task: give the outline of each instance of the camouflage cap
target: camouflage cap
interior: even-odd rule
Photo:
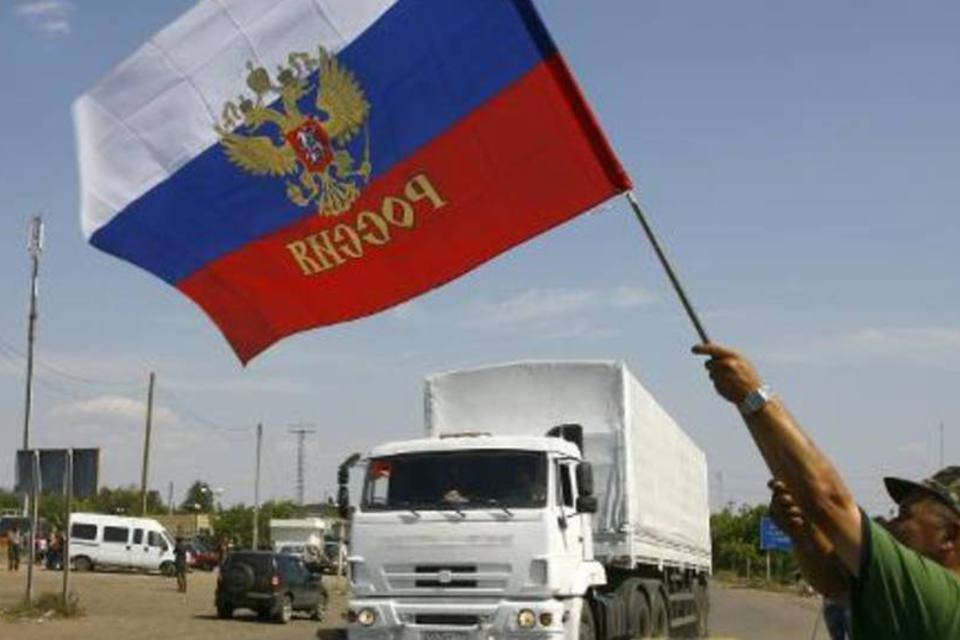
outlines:
[[[942,469],[930,477],[918,482],[899,478],[889,477],[884,478],[884,483],[891,498],[898,504],[911,494],[919,492],[936,497],[960,515],[960,466],[950,466]]]

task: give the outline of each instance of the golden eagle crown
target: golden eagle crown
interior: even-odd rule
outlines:
[[[354,74],[323,48],[319,46],[316,55],[301,52],[289,54],[286,65],[279,65],[274,79],[264,67],[248,62],[246,84],[253,93],[253,97],[241,95],[224,105],[220,121],[215,126],[227,158],[241,169],[258,176],[285,177],[287,199],[301,207],[315,206],[319,215],[336,216],[348,210],[370,178],[369,135],[366,128],[371,106]],[[365,131],[363,160],[357,163],[347,146],[361,129]],[[313,101],[308,97],[315,91]]]

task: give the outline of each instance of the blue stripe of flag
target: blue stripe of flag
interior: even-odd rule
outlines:
[[[372,106],[369,127],[374,180],[457,123],[555,52],[555,48],[529,0],[401,0],[337,56],[356,75]],[[285,196],[284,179],[250,175],[230,162],[219,143],[200,154],[168,179],[139,198],[93,235],[91,241],[96,247],[140,266],[173,284],[222,256],[315,212],[292,204]]]

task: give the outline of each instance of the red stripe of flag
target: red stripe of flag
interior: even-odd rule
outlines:
[[[281,338],[304,329],[347,321],[383,310],[456,278],[506,250],[565,221],[632,186],[560,57],[555,55],[365,189],[351,211],[336,218],[309,217],[219,259],[178,283],[178,287],[202,307],[217,324],[244,363]],[[312,235],[316,245],[336,247],[333,252],[314,251],[309,240]],[[386,237],[377,221],[385,222],[390,241],[376,243]],[[355,241],[363,234],[373,241]]]

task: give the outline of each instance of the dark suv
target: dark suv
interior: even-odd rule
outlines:
[[[323,619],[327,604],[327,593],[318,574],[309,572],[299,557],[266,551],[239,551],[229,554],[221,567],[216,590],[215,601],[218,617],[231,618],[236,608],[252,609],[263,619],[271,619],[280,623],[288,623],[295,611],[307,612],[314,620]]]

